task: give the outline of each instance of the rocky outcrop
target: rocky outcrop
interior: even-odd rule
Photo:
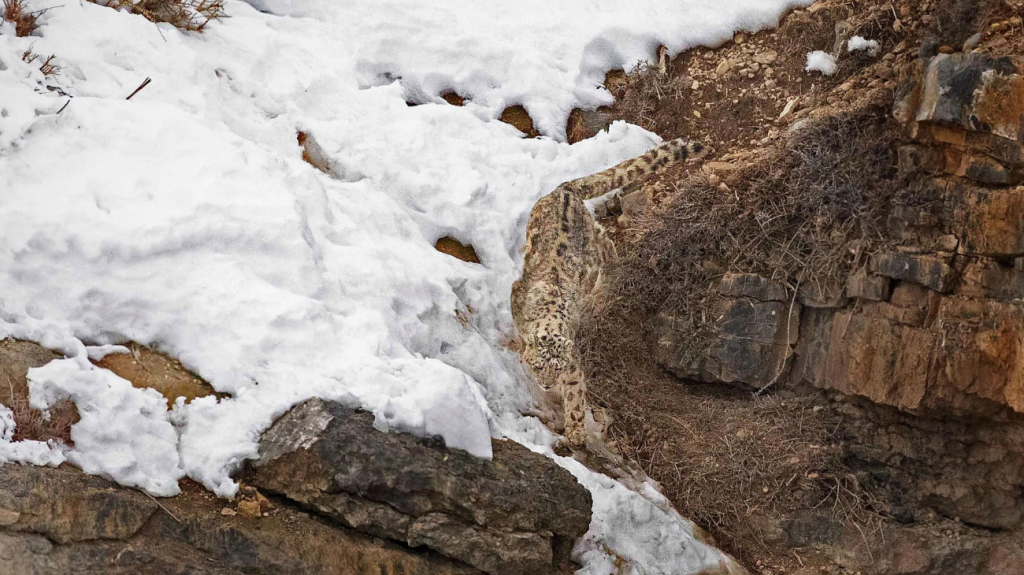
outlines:
[[[589,494],[571,475],[546,458],[510,441],[493,441],[493,461],[482,460],[460,451],[448,450],[440,438],[421,438],[402,432],[383,433],[373,428],[373,414],[355,411],[337,403],[313,399],[290,411],[265,432],[260,442],[260,458],[252,463],[248,480],[257,487],[278,494],[356,530],[419,547],[426,547],[492,574],[528,575],[550,573],[567,562],[573,541],[588,531],[592,502]]]
[[[836,562],[868,572],[899,573],[1019,572],[1024,518],[1024,185],[1024,58],[964,53],[941,54],[918,62],[894,106],[893,115],[907,136],[898,150],[898,176],[904,187],[896,194],[884,222],[886,241],[829,294],[810,296],[753,274],[726,274],[720,281],[715,308],[717,330],[705,352],[677,328],[679,319],[662,315],[657,354],[662,366],[683,378],[760,388],[770,382],[787,393],[822,396],[841,414],[851,467],[864,479],[889,489],[893,499],[882,504],[889,516],[915,527],[888,527],[887,537],[877,542],[870,561],[848,552]],[[784,518],[762,529],[787,545],[850,550],[860,545],[824,516]],[[955,537],[933,526],[948,520]]]
[[[102,573],[112,575],[240,575],[244,573],[291,575],[471,575],[480,571],[428,551],[414,551],[363,535],[304,513],[282,502],[264,517],[223,516],[224,503],[193,484],[186,485],[182,495],[157,502],[143,494],[72,469],[9,465],[0,466],[0,574],[47,575],[62,573]]]
[[[657,351],[659,361],[668,369],[680,377],[709,382],[739,383],[761,387],[775,380],[782,373],[790,353],[790,345],[797,340],[801,305],[790,301],[786,285],[752,274],[726,274],[721,281],[713,309],[720,331],[703,355],[694,356],[691,351],[694,347],[687,334],[685,320],[669,314],[659,316],[661,328]]]

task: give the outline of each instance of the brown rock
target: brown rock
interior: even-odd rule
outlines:
[[[310,400],[281,417],[261,438],[259,459],[251,464],[251,484],[275,492],[353,528],[413,545],[425,545],[491,574],[548,574],[567,561],[571,543],[589,529],[591,507],[590,494],[569,474],[548,459],[510,441],[494,441],[492,462],[477,458],[459,450],[447,450],[439,438],[419,438],[406,433],[376,431],[371,413],[356,412],[332,401]]]
[[[741,297],[749,297],[763,302],[770,301],[784,302],[789,300],[788,289],[784,283],[767,279],[756,274],[746,273],[728,273],[723,276],[718,289],[718,293],[723,296],[736,298]]]
[[[849,276],[845,286],[845,295],[849,298],[857,298],[878,301],[883,301],[888,299],[890,291],[890,279],[884,276],[875,274],[869,272],[865,265]]]
[[[961,283],[957,290],[957,294],[975,298],[983,298],[1003,301],[1020,300],[1024,299],[1024,269],[1016,266],[1012,267],[999,264],[993,260],[985,258],[972,258],[964,267]]]
[[[937,257],[904,253],[888,253],[871,258],[870,267],[871,272],[894,279],[911,281],[940,293],[944,293],[952,290],[955,279],[955,271],[941,259]]]
[[[479,264],[481,263],[475,249],[470,245],[463,244],[457,240],[449,236],[445,236],[437,240],[434,248],[441,252],[466,262]]]
[[[688,330],[678,323],[680,319],[667,314],[660,315],[658,320],[656,357],[659,363],[679,377],[709,382],[738,383],[756,387],[761,387],[781,377],[788,366],[787,360],[791,354],[789,345],[797,340],[801,305],[791,301],[760,301],[748,296],[733,298],[721,298],[716,301],[713,312],[718,330],[705,352],[695,354],[694,343],[687,334]],[[724,283],[727,293],[753,293],[765,298],[774,298],[781,295],[777,286],[743,274],[736,274]]]
[[[137,491],[122,489],[110,491],[110,483],[100,478],[82,474],[76,470],[50,469],[41,474],[36,467],[9,464],[0,466],[0,509],[6,510],[7,522],[3,527],[10,531],[35,533],[44,536],[57,543],[97,540],[121,540],[131,538],[158,508],[154,500]]]
[[[992,191],[980,189],[970,189],[965,194],[963,204],[957,212],[957,219],[964,224],[963,239],[960,251],[965,254],[974,255],[1013,257],[1024,254],[1024,186],[1015,189]]]
[[[447,91],[442,93],[440,97],[444,100],[451,105],[460,107],[464,105],[466,99],[462,96],[453,91]]]
[[[532,119],[526,109],[521,105],[515,105],[506,108],[499,117],[499,120],[512,126],[526,135],[531,138],[540,136],[540,134],[535,128]]]
[[[39,497],[32,502],[33,513],[42,512],[42,517],[0,528],[0,573],[15,575],[50,575],[70,573],[92,573],[108,575],[238,575],[258,573],[265,575],[480,575],[479,571],[426,550],[414,550],[373,539],[287,507],[258,522],[243,521],[219,511],[223,503],[194,484],[186,486],[181,496],[161,500],[162,510],[142,494],[94,477],[87,477],[73,469],[57,469],[14,465],[0,467],[0,471],[18,469],[18,484],[0,480],[0,500],[11,501],[13,492],[32,486]],[[133,520],[131,526],[119,522],[126,518],[125,501],[137,498],[155,510],[146,521]],[[75,526],[85,526],[88,537],[53,538],[66,528],[53,525],[54,517],[80,515]],[[48,530],[45,536],[28,531],[27,525],[41,526]],[[85,484],[89,499],[79,498],[73,490]],[[86,515],[102,528],[87,527]]]

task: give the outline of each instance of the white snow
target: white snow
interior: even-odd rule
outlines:
[[[866,51],[869,56],[874,57],[880,52],[880,44],[875,40],[869,40],[859,36],[854,36],[847,41],[848,52],[858,51],[862,50]]]
[[[836,73],[837,66],[835,57],[821,50],[811,52],[807,54],[807,60],[806,71],[817,71],[828,77]]]
[[[184,476],[177,453],[178,435],[170,422],[165,397],[151,389],[137,389],[128,381],[105,369],[95,367],[82,357],[52,361],[45,366],[28,370],[30,406],[44,411],[58,401],[69,399],[77,405],[80,421],[71,427],[71,439],[75,446],[66,452],[67,460],[87,473],[109,478],[123,485],[139,487],[154,495],[171,496],[179,493],[178,480]]]
[[[520,270],[525,227],[531,205],[562,181],[597,171],[648,149],[658,138],[637,127],[619,123],[595,138],[570,146],[560,142],[569,110],[612,101],[601,85],[605,71],[651,57],[660,43],[674,53],[693,45],[722,43],[736,30],[772,26],[783,11],[807,0],[645,0],[483,1],[226,0],[228,16],[197,35],[87,2],[68,2],[43,14],[36,37],[16,38],[7,24],[0,32],[0,336],[34,340],[72,357],[32,371],[32,398],[40,405],[69,396],[84,413],[66,457],[78,466],[159,495],[172,494],[182,473],[229,497],[237,487],[229,475],[255,453],[260,432],[295,403],[319,395],[375,412],[378,426],[444,436],[449,445],[489,458],[491,436],[511,435],[539,449],[551,439],[535,420],[518,415],[531,402],[518,356],[503,345],[513,334],[508,292]],[[619,485],[560,458],[595,494],[595,523],[579,549],[593,574],[602,552],[627,557],[638,573],[688,573],[716,557],[686,535],[690,523]],[[156,348],[178,359],[231,398],[201,398],[166,413],[162,397],[85,363],[85,358],[120,352],[130,340]],[[529,140],[494,118],[511,103],[523,104],[547,138]],[[313,133],[338,176],[333,179],[301,161],[296,131]],[[433,243],[446,234],[474,246],[483,264],[465,263],[435,251]],[[7,459],[53,463],[61,450],[0,439],[0,459],[13,450],[38,450]],[[43,57],[54,54],[62,71],[48,78],[20,58],[28,49]],[[465,108],[448,106],[438,96],[450,88],[471,99]],[[130,101],[124,99],[148,77],[153,81]]]

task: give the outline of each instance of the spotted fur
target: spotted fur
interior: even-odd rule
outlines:
[[[521,354],[543,389],[552,391],[561,398],[565,434],[571,446],[580,446],[585,443],[586,387],[579,352],[575,346],[575,333],[583,300],[600,288],[602,267],[615,256],[614,246],[586,208],[584,201],[601,196],[615,189],[632,187],[659,169],[703,154],[702,145],[678,139],[665,143],[642,155],[626,161],[600,173],[563,183],[534,206],[528,223],[523,273],[512,289],[512,314],[522,340]]]

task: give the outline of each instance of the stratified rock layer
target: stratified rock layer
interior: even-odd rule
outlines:
[[[439,438],[420,438],[407,433],[377,431],[372,414],[356,411],[337,403],[313,399],[291,410],[264,433],[260,445],[260,458],[251,465],[250,480],[255,486],[284,496],[359,531],[418,547],[424,546],[495,575],[521,575],[550,573],[567,561],[572,542],[586,532],[590,524],[591,496],[570,474],[546,458],[510,441],[494,441],[492,462],[459,451],[446,449]]]

